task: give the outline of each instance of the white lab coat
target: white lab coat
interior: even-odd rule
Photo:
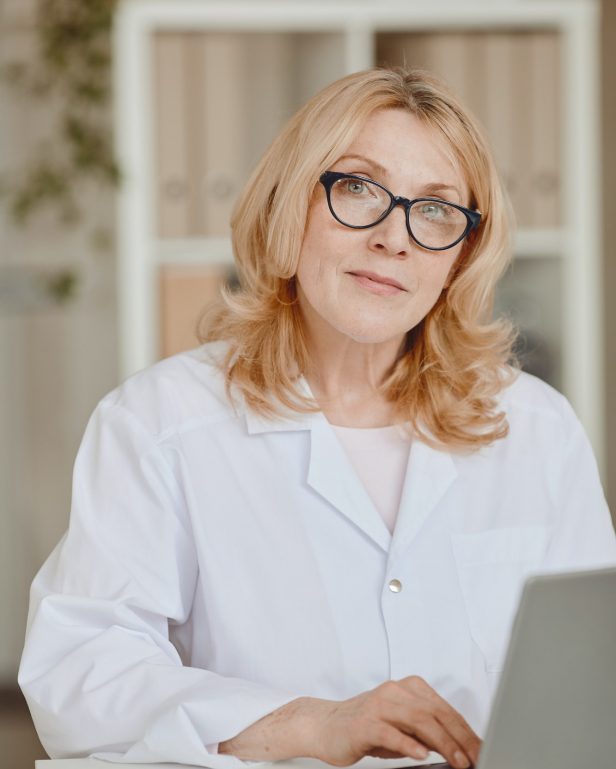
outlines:
[[[509,628],[524,578],[530,573],[616,564],[616,540],[589,444],[566,399],[538,380],[524,374],[501,396],[510,424],[510,436],[473,454],[450,454],[413,441],[395,533],[391,536],[322,414],[270,421],[229,405],[220,373],[204,358],[222,352],[216,344],[168,359],[134,376],[102,400],[90,420],[75,465],[70,527],[33,582],[26,640],[19,677],[43,745],[53,758],[94,754],[123,761],[172,761],[223,767],[242,766],[236,758],[214,754],[216,745],[301,694],[338,700],[412,673],[423,677],[482,734],[507,645]],[[390,580],[400,580],[401,592],[391,591]]]

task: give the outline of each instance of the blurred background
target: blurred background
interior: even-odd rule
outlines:
[[[34,758],[45,758],[16,685],[31,580],[68,525],[73,460],[86,422],[97,401],[127,375],[159,358],[195,345],[198,315],[224,282],[234,281],[227,222],[233,202],[256,161],[287,118],[319,88],[347,72],[378,64],[420,66],[442,76],[484,123],[516,212],[515,262],[500,286],[496,312],[510,315],[521,328],[520,356],[525,367],[563,391],[572,401],[592,439],[612,511],[616,511],[616,311],[610,297],[616,290],[616,208],[612,196],[616,165],[616,4],[611,0],[433,0],[429,9],[415,0],[339,0],[336,4],[290,0],[117,0],[0,0],[0,697],[0,757],[13,769],[33,766]]]

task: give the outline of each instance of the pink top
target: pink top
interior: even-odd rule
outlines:
[[[391,533],[394,529],[407,468],[411,442],[411,437],[405,433],[401,426],[397,425],[378,428],[351,428],[331,425],[347,454],[351,463]]]

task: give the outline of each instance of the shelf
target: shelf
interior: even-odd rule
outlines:
[[[156,260],[159,265],[210,265],[233,264],[233,259],[230,239],[225,237],[213,237],[209,238],[199,238],[159,240],[155,245]]]
[[[173,311],[161,307],[161,281],[167,281],[168,307],[176,307],[175,293],[187,282],[199,300],[200,271],[226,273],[233,263],[228,227],[230,210],[258,156],[296,106],[325,82],[376,63],[409,64],[441,73],[484,124],[520,226],[513,239],[514,262],[499,291],[503,311],[523,310],[517,318],[532,349],[541,351],[532,336],[541,331],[552,352],[551,378],[568,396],[590,435],[601,465],[603,434],[600,206],[596,180],[600,169],[597,35],[600,5],[594,0],[467,0],[440,0],[429,5],[401,0],[297,0],[290,2],[267,0],[143,0],[119,4],[114,40],[118,77],[116,81],[118,155],[128,181],[120,192],[118,292],[120,299],[121,374],[125,376],[161,357],[160,320],[172,322]]]

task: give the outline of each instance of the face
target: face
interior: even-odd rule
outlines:
[[[438,299],[445,286],[463,247],[462,243],[444,251],[431,251],[418,246],[407,233],[404,207],[397,206],[385,220],[369,229],[351,229],[335,220],[328,208],[325,189],[318,183],[311,205],[297,271],[298,299],[308,332],[333,339],[344,337],[361,343],[401,345],[406,334],[426,316]],[[354,141],[330,170],[365,176],[387,187],[393,194],[412,199],[429,195],[466,206],[470,200],[467,185],[448,157],[439,134],[403,109],[381,109],[371,115]]]

